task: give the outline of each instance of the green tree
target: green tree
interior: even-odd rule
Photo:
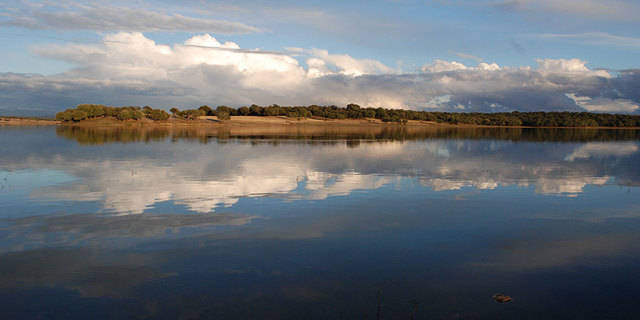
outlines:
[[[56,115],[56,120],[63,121],[72,121],[73,119],[73,109],[66,109],[66,110],[62,112],[58,112]]]
[[[124,121],[125,120],[130,120],[134,118],[134,111],[130,109],[126,108],[122,108],[116,115],[116,119]]]
[[[214,111],[209,106],[205,105],[201,106],[197,109],[202,111],[208,116],[212,116],[214,115]]]
[[[169,114],[165,111],[163,110],[153,109],[147,116],[148,118],[155,121],[166,120],[169,118]]]
[[[248,116],[251,112],[249,108],[245,106],[241,107],[240,107],[237,112],[238,112],[238,115],[244,116]]]
[[[74,121],[79,121],[87,119],[88,115],[88,113],[87,112],[82,110],[76,109],[77,110],[73,110],[71,114],[73,122]]]

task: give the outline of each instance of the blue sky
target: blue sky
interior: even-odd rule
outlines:
[[[0,114],[51,113],[81,102],[113,104],[150,104],[159,107],[227,104],[237,106],[245,104],[344,104],[350,102],[377,107],[467,111],[560,110],[623,112],[639,112],[638,69],[640,61],[640,23],[636,18],[640,10],[640,2],[620,0],[548,0],[404,1],[128,1],[124,2],[50,1],[15,1],[0,3],[0,37],[4,44],[0,54],[0,95],[6,99],[0,105]],[[152,46],[141,45],[150,41]]]

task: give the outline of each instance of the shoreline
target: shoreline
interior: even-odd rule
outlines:
[[[432,121],[410,120],[404,124],[392,122],[384,122],[378,119],[327,119],[307,118],[301,119],[282,116],[232,116],[230,120],[219,120],[214,116],[203,116],[196,120],[188,120],[172,118],[168,120],[155,121],[151,120],[128,120],[122,121],[109,118],[100,118],[67,123],[57,120],[26,117],[0,116],[0,126],[62,126],[92,128],[103,128],[116,127],[120,128],[155,127],[161,128],[174,127],[192,127],[196,128],[201,127],[247,127],[288,127],[309,126],[332,127],[422,127],[445,128],[491,128],[514,129],[595,129],[640,130],[640,127],[578,127],[508,126],[440,123]]]

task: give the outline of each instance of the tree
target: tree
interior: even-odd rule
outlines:
[[[218,106],[216,110],[216,115],[221,112],[225,112],[231,115],[235,112],[235,109],[232,108],[227,106]]]
[[[360,110],[360,106],[356,104],[348,104],[347,106],[347,110],[350,111],[358,111]]]
[[[76,109],[77,110],[73,110],[71,114],[73,122],[74,121],[79,121],[87,119],[88,115],[88,113],[87,112],[82,110]]]
[[[66,109],[66,110],[62,112],[58,112],[56,115],[56,120],[63,121],[69,121],[73,120],[73,109]]]
[[[255,116],[260,116],[264,115],[264,108],[260,106],[253,104],[255,105],[251,105],[249,109],[250,111],[250,115]]]
[[[251,112],[249,108],[245,106],[238,108],[238,114],[242,116],[248,116]]]
[[[155,121],[162,120],[166,120],[169,118],[169,114],[163,110],[153,109],[147,116],[148,118]]]
[[[174,117],[175,117],[178,112],[180,112],[180,110],[178,108],[174,107],[173,106],[170,110],[170,111]]]
[[[133,119],[134,115],[134,111],[133,110],[124,108],[116,115],[116,118],[119,120],[123,120],[121,121]]]
[[[375,118],[376,116],[376,111],[373,109],[368,109],[364,111],[364,117],[367,118]]]
[[[202,105],[204,106],[201,106],[197,109],[202,111],[208,116],[213,116],[214,114],[213,110],[208,106],[206,105]]]

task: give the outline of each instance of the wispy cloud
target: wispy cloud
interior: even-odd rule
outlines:
[[[612,0],[501,0],[495,1],[483,2],[485,4],[498,9],[513,12],[542,12],[572,16],[579,16],[603,20],[616,20],[635,21],[640,5],[634,1]]]
[[[528,36],[544,39],[574,41],[586,44],[611,46],[632,47],[640,48],[640,38],[614,35],[606,32],[589,32],[585,33],[581,33],[565,34],[553,33],[533,34]]]
[[[480,57],[465,53],[461,52],[455,52],[454,54],[459,57],[463,59],[473,60],[479,63],[484,61],[484,59],[480,58]]]
[[[177,13],[169,14],[144,8],[122,7],[94,5],[82,5],[74,3],[66,4],[64,10],[60,10],[60,6],[38,3],[7,11],[0,21],[0,25],[39,30],[86,30],[106,32],[121,31],[128,31],[151,32],[157,31],[174,32],[207,32],[219,34],[241,34],[261,31],[260,29],[243,23],[205,18],[185,16]]]

